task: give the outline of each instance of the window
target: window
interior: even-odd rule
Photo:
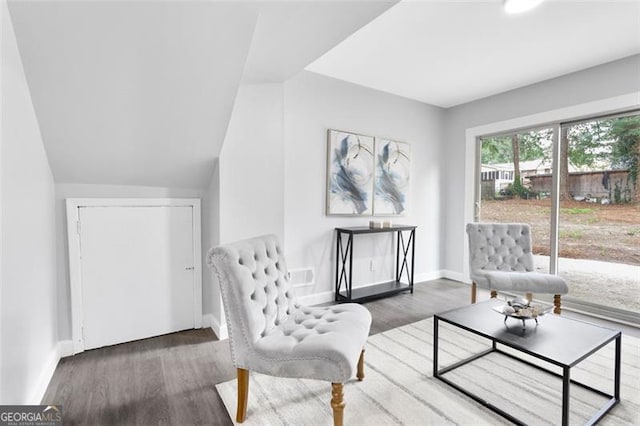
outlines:
[[[499,170],[493,179],[480,178],[477,220],[484,222],[526,222],[532,226],[536,270],[557,273],[569,281],[570,293],[563,298],[566,306],[637,322],[640,318],[640,217],[639,196],[640,184],[637,180],[640,145],[640,115],[636,113],[594,119],[479,138],[480,170]]]

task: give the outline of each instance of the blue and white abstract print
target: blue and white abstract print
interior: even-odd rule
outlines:
[[[329,152],[327,214],[368,215],[372,214],[374,163],[373,159],[374,151],[374,141],[372,137],[333,130],[329,130],[328,136]]]
[[[410,187],[410,145],[406,143],[382,139],[376,139],[375,143],[376,159],[375,178],[374,215],[398,215],[407,213],[409,199]]]

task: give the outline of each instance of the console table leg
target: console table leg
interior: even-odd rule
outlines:
[[[339,282],[340,259],[342,234],[339,230],[337,233],[336,248],[336,258],[335,281],[335,302],[339,302],[340,280]]]
[[[411,256],[411,276],[410,278],[411,294],[413,294],[414,276],[414,272],[415,250],[415,230],[414,228],[411,232],[412,253]]]
[[[353,300],[352,299],[352,287],[353,253],[353,234],[349,234],[347,250],[351,250],[349,252],[349,274],[347,286],[348,298],[349,301]]]

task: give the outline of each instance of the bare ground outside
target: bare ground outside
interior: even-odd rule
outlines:
[[[560,217],[560,257],[579,259],[586,259],[634,265],[640,265],[640,206],[632,204],[610,204],[606,205],[573,201],[561,202]],[[511,199],[509,200],[482,200],[481,222],[519,222],[531,224],[535,254],[550,255],[550,228],[551,200],[535,200]]]
[[[593,303],[640,312],[640,205],[628,204],[599,204],[573,201],[561,202],[559,234],[559,247],[560,253],[559,274],[569,281],[570,289],[570,297]],[[482,200],[481,222],[519,222],[531,224],[533,239],[533,251],[535,255],[550,256],[550,230],[551,200],[537,200],[510,199],[506,200]]]

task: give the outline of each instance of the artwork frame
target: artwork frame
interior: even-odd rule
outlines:
[[[373,212],[373,204],[375,176],[375,166],[374,159],[375,141],[374,137],[351,132],[329,129],[327,133],[327,163],[326,214],[332,216],[371,216]]]
[[[402,216],[408,214],[411,197],[411,145],[408,143],[385,138],[376,137],[374,145],[375,153],[375,178],[373,212],[373,216]]]

